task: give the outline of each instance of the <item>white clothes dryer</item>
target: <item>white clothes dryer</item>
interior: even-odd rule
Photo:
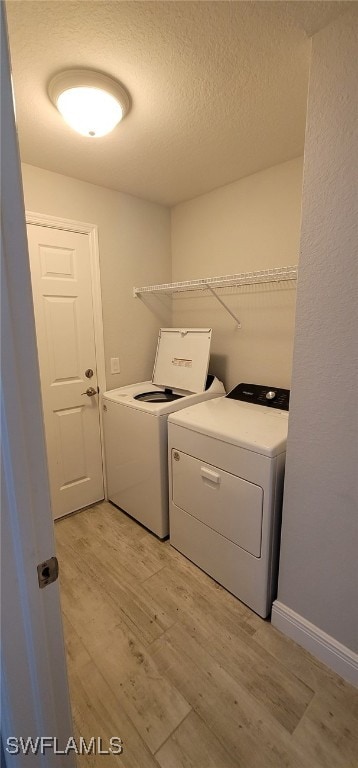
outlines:
[[[108,499],[161,538],[165,538],[169,532],[167,443],[167,421],[168,415],[197,402],[225,395],[223,384],[213,376],[207,376],[212,329],[183,329],[171,328],[160,330],[152,380],[126,386],[104,393],[102,402],[103,406],[104,437]]]
[[[187,557],[261,616],[266,617],[269,613],[276,594],[280,528],[288,421],[289,391],[250,384],[240,384],[227,395],[211,402],[201,403],[169,417],[168,426],[170,516],[170,543]]]

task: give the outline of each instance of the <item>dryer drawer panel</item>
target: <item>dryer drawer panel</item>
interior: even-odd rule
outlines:
[[[263,507],[263,488],[172,448],[171,457],[172,481],[172,495],[174,504],[256,557],[260,557],[261,552],[262,511]]]

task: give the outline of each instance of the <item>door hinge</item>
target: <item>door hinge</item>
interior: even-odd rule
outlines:
[[[38,580],[40,589],[41,589],[52,583],[57,580],[59,572],[59,567],[57,557],[54,556],[49,559],[41,563],[37,566]]]

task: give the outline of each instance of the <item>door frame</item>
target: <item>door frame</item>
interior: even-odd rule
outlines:
[[[106,390],[105,361],[101,286],[100,273],[100,263],[98,229],[97,225],[59,217],[25,210],[26,223],[40,226],[88,235],[91,273],[93,307],[94,331],[98,386],[102,395]],[[104,496],[105,500],[107,497],[107,490],[105,464],[103,415],[99,400],[99,414],[101,449]]]
[[[0,8],[1,56],[1,168],[2,180],[1,221],[2,359],[1,413],[1,471],[3,502],[1,523],[2,589],[1,663],[2,731],[1,755],[7,766],[53,768],[60,764],[55,754],[19,754],[12,757],[6,751],[6,739],[10,737],[57,735],[66,742],[73,733],[58,581],[40,589],[37,574],[37,565],[54,555],[54,528],[51,512],[40,391],[40,387],[23,196],[11,82],[6,23],[6,10],[2,3]],[[71,753],[62,761],[69,768],[75,768],[75,755]]]

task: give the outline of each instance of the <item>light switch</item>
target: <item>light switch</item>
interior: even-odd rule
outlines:
[[[117,374],[120,373],[120,369],[119,358],[117,357],[112,357],[110,360],[111,373],[113,374]]]

